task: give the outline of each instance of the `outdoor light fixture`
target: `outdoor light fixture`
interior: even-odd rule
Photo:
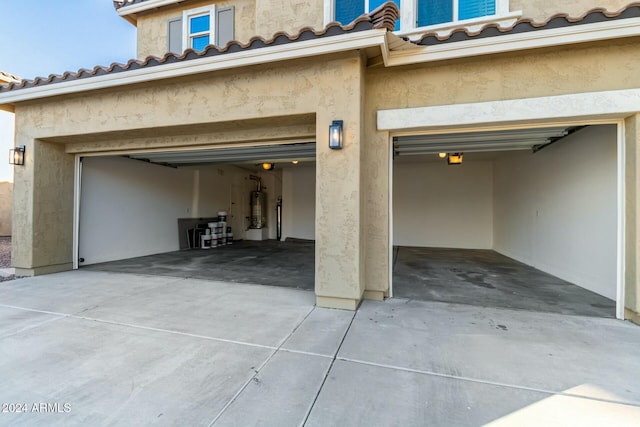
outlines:
[[[441,153],[438,153],[439,158],[441,159],[445,159],[447,157],[447,153],[443,152],[439,152]]]
[[[294,165],[296,165],[300,162],[297,160],[293,160],[292,163]]]
[[[463,158],[463,153],[452,153],[448,155],[448,164],[451,165],[458,165],[462,164]]]
[[[329,128],[329,149],[343,149],[343,120],[334,120]]]
[[[268,171],[269,171],[274,169],[274,163],[262,163],[262,166],[263,170]]]
[[[14,165],[24,165],[25,163],[25,147],[26,146],[22,145],[14,148],[15,149],[10,149],[9,154],[9,164]]]

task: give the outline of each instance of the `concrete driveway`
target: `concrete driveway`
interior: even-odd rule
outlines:
[[[638,425],[640,416],[640,327],[615,320],[403,300],[364,303],[358,313],[314,308],[314,293],[295,289],[91,271],[78,271],[0,283],[0,425],[60,425],[299,426],[353,426],[420,425],[441,426]]]

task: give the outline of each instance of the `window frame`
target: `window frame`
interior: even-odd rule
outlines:
[[[182,19],[183,21],[183,37],[182,39],[183,51],[187,49],[194,49],[192,45],[192,40],[197,37],[209,36],[209,44],[216,44],[216,7],[214,3],[212,5],[191,9],[183,11]],[[190,19],[205,15],[209,15],[209,29],[210,30],[196,33],[191,33],[191,24]]]
[[[454,20],[447,22],[426,26],[418,27],[417,22],[418,0],[400,0],[400,29],[394,32],[399,35],[409,35],[415,33],[450,29],[456,27],[468,25],[481,24],[488,22],[516,19],[523,15],[521,11],[510,12],[509,5],[510,0],[495,0],[496,4],[496,11],[494,15],[490,15],[464,20],[457,20],[459,0],[450,0],[454,2]],[[324,22],[325,26],[335,21],[335,2],[339,0],[324,0]],[[365,10],[369,9],[369,0],[365,0]],[[341,23],[345,25],[349,23]]]

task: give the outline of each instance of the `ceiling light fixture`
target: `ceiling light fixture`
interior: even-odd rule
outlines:
[[[441,159],[445,159],[447,157],[447,153],[443,152],[439,152],[441,153],[438,153],[439,158]]]
[[[448,164],[451,165],[458,165],[462,164],[463,158],[463,153],[452,153],[448,155]]]
[[[268,163],[264,162],[266,163],[262,163],[262,169],[266,171],[269,171],[274,169],[274,163]]]
[[[292,163],[294,165],[296,165],[300,162],[297,160],[293,160]]]

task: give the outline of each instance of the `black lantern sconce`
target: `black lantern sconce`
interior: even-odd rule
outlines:
[[[329,128],[329,149],[343,149],[343,120],[334,120]]]
[[[26,146],[22,145],[9,150],[9,164],[14,165],[18,165],[23,166],[25,163],[25,147]]]

